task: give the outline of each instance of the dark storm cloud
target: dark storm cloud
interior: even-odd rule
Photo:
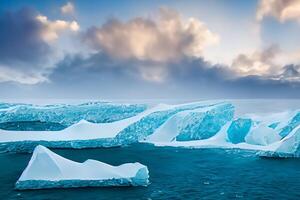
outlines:
[[[111,35],[107,28],[115,30],[125,27],[128,38],[135,39],[130,33],[129,28],[146,24],[146,32],[152,37],[152,32],[159,32],[144,20],[140,21],[134,20],[130,23],[99,28],[89,32],[95,37],[99,32],[107,38],[113,37],[112,51],[107,50],[110,46],[109,40],[105,39],[95,53],[90,55],[72,54],[65,56],[63,60],[57,63],[51,74],[40,75],[42,65],[51,53],[51,49],[41,36],[41,32],[46,27],[36,20],[36,12],[27,8],[16,12],[0,13],[0,82],[11,81],[7,83],[0,83],[1,96],[6,98],[25,97],[31,98],[35,97],[44,98],[124,98],[128,99],[143,98],[175,98],[179,99],[210,98],[289,98],[300,97],[299,66],[295,65],[288,65],[283,68],[283,72],[279,77],[247,76],[236,78],[236,71],[231,70],[229,66],[215,65],[189,54],[181,53],[190,48],[182,48],[182,33],[177,37],[179,42],[166,44],[160,41],[154,45],[158,47],[154,49],[148,47],[153,45],[146,43],[147,50],[144,55],[139,54],[140,45],[129,46],[129,40],[118,34]],[[277,52],[275,48],[270,48],[265,51],[259,52],[249,56],[241,55],[235,63],[239,67],[243,65],[251,69],[255,62],[266,63],[273,68],[271,60]],[[125,43],[124,48],[120,48],[121,44],[119,40]],[[115,52],[123,56],[114,56]],[[143,31],[139,36],[145,36]],[[46,78],[49,82],[42,82]],[[91,37],[87,33],[86,37]]]
[[[36,19],[37,13],[36,11],[28,8],[24,8],[17,11],[12,11],[0,12],[0,83],[5,82],[13,82],[32,85],[42,82],[47,81],[47,64],[52,53],[50,46],[42,39],[42,33],[45,29],[45,25],[44,25]]]
[[[16,12],[10,12],[0,13],[0,62],[7,64],[14,64],[20,62],[25,62],[32,63],[41,62],[50,51],[48,44],[44,42],[40,36],[40,33],[42,29],[42,24],[37,21],[35,17],[37,13],[33,10],[28,8],[24,8]]]
[[[291,65],[287,65],[283,67],[283,71],[284,70],[281,76],[283,77],[281,78],[300,78],[300,67],[299,65],[289,64]]]
[[[212,65],[202,59],[183,58],[180,62],[170,63],[164,66],[157,66],[157,63],[147,62],[147,63],[134,60],[120,62],[102,53],[97,53],[87,58],[78,55],[66,57],[58,66],[56,70],[50,77],[53,82],[52,86],[54,90],[58,90],[63,84],[64,88],[64,94],[70,97],[79,97],[83,98],[87,96],[95,98],[175,98],[183,99],[204,98],[291,98],[300,97],[299,90],[300,88],[298,83],[280,80],[276,80],[265,78],[258,76],[250,76],[232,79],[232,72],[226,66],[218,65]],[[145,80],[141,75],[141,68],[147,68],[152,69],[152,67],[162,67],[165,74],[163,82],[156,82]]]

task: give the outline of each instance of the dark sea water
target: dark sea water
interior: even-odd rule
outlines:
[[[19,191],[14,190],[14,184],[17,180],[30,159],[31,154],[18,154],[10,153],[0,154],[0,199],[28,199],[32,200],[37,199],[106,199],[274,199],[300,199],[300,160],[296,159],[263,159],[258,157],[252,152],[233,150],[209,149],[189,149],[167,148],[159,148],[144,144],[140,144],[121,148],[101,149],[71,150],[53,150],[61,155],[73,160],[81,162],[87,159],[94,159],[112,164],[117,165],[127,162],[139,162],[148,166],[151,184],[147,187],[90,188],[70,189],[62,189]]]

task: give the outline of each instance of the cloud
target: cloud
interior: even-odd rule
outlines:
[[[294,82],[299,82],[300,80],[300,67],[299,65],[289,64],[291,65],[287,65],[283,67],[283,72],[280,74],[279,79],[284,80],[286,80]]]
[[[291,20],[295,20],[299,22],[300,24],[300,1],[298,0],[260,0],[256,14],[256,16],[257,20],[261,21],[265,17],[270,16],[275,18],[281,22],[285,22]]]
[[[17,82],[23,84],[28,84],[30,85],[48,81],[48,80],[44,74],[40,72],[33,71],[25,72],[22,70],[15,69],[8,66],[6,66],[0,65],[0,82],[9,82],[9,81],[13,82]]]
[[[7,81],[25,84],[34,84],[47,81],[47,76],[50,72],[51,65],[56,60],[53,56],[55,53],[55,45],[51,42],[58,38],[60,33],[65,30],[69,30],[74,31],[78,30],[78,24],[75,22],[69,22],[60,20],[52,21],[48,20],[47,17],[41,15],[34,10],[26,8],[13,12],[0,13],[0,75],[0,82],[7,82]]]
[[[205,61],[201,58],[193,58],[185,56],[179,61],[175,63],[168,63],[163,67],[164,81],[148,82],[140,73],[140,67],[150,67],[143,61],[133,60],[119,61],[109,56],[102,52],[98,52],[88,57],[84,57],[81,55],[73,55],[65,57],[65,59],[59,63],[55,71],[50,75],[51,83],[51,89],[55,94],[70,98],[83,98],[87,96],[91,98],[144,98],[170,98],[175,99],[179,98],[183,99],[204,98],[241,98],[288,97],[299,97],[300,84],[282,79],[276,79],[259,76],[248,76],[232,78],[233,71],[228,67],[220,65],[213,65]]]
[[[69,15],[73,15],[75,11],[75,7],[73,3],[69,2],[68,2],[60,8],[62,14]]]
[[[68,30],[75,32],[77,32],[79,29],[79,24],[75,21],[68,22],[68,21],[61,20],[49,21],[47,17],[42,15],[39,15],[35,18],[43,25],[43,29],[41,31],[41,35],[43,39],[47,42],[50,42],[55,40],[58,39],[58,36],[60,32]]]
[[[205,47],[218,43],[219,37],[208,29],[202,22],[194,18],[190,18],[187,20],[183,20],[179,13],[173,10],[165,8],[159,10],[159,17],[155,19],[138,17],[126,22],[122,22],[116,19],[109,20],[102,27],[93,27],[86,31],[82,40],[95,50],[98,51],[102,51],[115,58],[122,59],[135,59],[143,61],[164,62],[174,62],[180,60],[183,56],[200,57]]]
[[[279,53],[280,51],[279,47],[275,45],[271,45],[271,46],[261,51],[257,51],[251,54],[241,54],[236,57],[233,61],[231,66],[232,70],[234,70],[238,76],[247,76],[251,75],[266,76],[273,75],[273,74],[278,72],[279,68],[279,66],[275,64],[274,60]]]

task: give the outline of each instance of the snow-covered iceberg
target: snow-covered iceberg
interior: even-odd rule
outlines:
[[[129,109],[130,117],[122,118],[128,114],[117,114],[127,111],[116,109],[115,104],[107,103],[100,103],[105,109],[107,109],[99,120],[103,123],[92,123],[91,120],[87,121],[85,117],[78,122],[62,130],[56,131],[20,131],[0,130],[0,151],[12,151],[25,152],[32,151],[36,145],[41,145],[53,148],[87,148],[110,147],[128,145],[139,142],[151,143],[157,146],[169,146],[182,147],[205,148],[209,147],[218,148],[235,148],[250,149],[267,152],[275,152],[274,145],[286,140],[284,138],[290,138],[300,124],[300,110],[287,110],[268,113],[260,112],[252,113],[248,108],[247,112],[241,112],[231,102],[213,101],[202,101],[197,102],[175,105],[159,104],[155,106],[145,105],[145,107],[134,106]],[[7,110],[11,111],[17,107],[13,104],[0,104],[0,111]],[[83,116],[88,116],[89,112],[93,113],[90,108],[95,108],[95,104],[79,104],[88,109],[83,112]],[[45,106],[45,113],[53,111],[54,104],[49,110]],[[75,114],[76,121],[79,115]],[[108,110],[107,106],[112,106]],[[29,114],[33,111],[29,109]],[[11,118],[3,116],[6,119]],[[47,117],[43,120],[47,121]],[[56,116],[52,114],[49,116]],[[23,104],[17,106],[23,106]]]
[[[152,142],[161,142],[182,141],[186,141],[204,139],[210,138],[220,131],[222,127],[233,118],[234,112],[234,108],[232,104],[228,103],[221,104],[213,105],[190,110],[186,110],[179,112],[168,119],[167,121],[154,131],[155,132],[147,137],[147,141]]]
[[[23,104],[10,104],[4,103],[0,104],[0,128],[8,130],[16,129],[30,131],[41,130],[61,130],[82,120],[84,120],[95,123],[108,123],[132,117],[146,110],[147,106],[144,104],[120,104],[105,102],[92,102],[76,105],[61,104],[40,106],[41,105]]]
[[[269,146],[267,149],[263,150],[258,153],[261,157],[281,157],[285,158],[290,157],[300,157],[300,126],[298,126],[290,132],[291,133],[281,140],[270,145]]]
[[[253,150],[263,152],[275,152],[276,144],[280,144],[292,135],[297,128],[293,128],[291,132],[285,137],[280,136],[281,131],[291,124],[294,120],[295,112],[284,112],[282,113],[276,113],[259,116],[261,115],[249,114],[238,117],[229,121],[214,135],[206,139],[191,140],[185,141],[180,141],[173,138],[178,134],[177,129],[178,124],[180,124],[181,118],[174,120],[175,124],[169,123],[165,123],[152,135],[147,138],[146,142],[152,143],[157,146],[166,146],[194,148],[233,148]],[[299,140],[296,137],[294,141]],[[286,146],[291,146],[290,144],[286,144]],[[198,134],[196,130],[194,134]],[[292,154],[295,155],[294,151]],[[193,132],[189,133],[193,134]]]
[[[145,139],[149,135],[153,134],[153,132],[167,120],[178,112],[208,107],[211,108],[215,108],[221,106],[228,105],[232,108],[231,104],[225,103],[198,102],[194,103],[177,105],[172,105],[160,104],[145,111],[133,117],[109,123],[92,123],[82,120],[80,122],[60,131],[14,131],[0,130],[0,151],[32,151],[34,147],[40,144],[48,147],[57,148],[81,148],[110,147],[131,144]]]
[[[206,105],[196,104],[187,106],[183,106],[170,109],[165,111],[155,112],[145,117],[141,120],[127,127],[123,130],[117,135],[116,139],[122,142],[122,143],[130,141],[136,142],[139,141],[144,140],[149,136],[154,135],[158,135],[160,140],[160,134],[156,134],[156,130],[167,123],[174,120],[173,118],[178,114],[183,117],[188,117],[184,120],[181,120],[182,124],[177,124],[178,130],[177,129],[178,134],[177,137],[185,134],[182,138],[186,137],[192,140],[202,136],[205,134],[215,134],[224,124],[232,118],[234,111],[234,107],[229,103],[217,103],[219,104]],[[188,131],[184,132],[186,129],[190,130],[190,133],[194,133],[193,129],[199,130],[198,134],[190,135],[187,134]],[[194,118],[192,117],[196,115],[200,115]],[[205,132],[203,131],[207,128]]]
[[[51,151],[45,147],[39,145],[35,149],[28,165],[17,182],[16,183],[16,189],[22,190],[29,189],[61,188],[80,187],[91,187],[114,186],[147,186],[149,183],[149,175],[147,167],[139,163],[128,163],[118,166],[114,166],[95,160],[87,160],[82,163],[75,162],[60,156]]]

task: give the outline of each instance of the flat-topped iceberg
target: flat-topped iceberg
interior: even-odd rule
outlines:
[[[109,123],[102,123],[98,124],[92,123],[82,120],[80,122],[60,131],[14,131],[0,130],[0,151],[32,151],[34,147],[40,144],[48,147],[57,148],[84,148],[109,147],[125,145],[138,142],[145,139],[149,135],[153,134],[153,132],[172,116],[179,112],[197,109],[206,107],[211,108],[223,107],[225,105],[232,105],[225,103],[215,103],[215,104],[204,102],[198,102],[194,103],[177,105],[169,105],[161,104],[151,108],[133,117]]]
[[[87,116],[93,112],[89,109],[101,107],[113,106],[111,111],[107,111],[99,120],[106,123],[92,123],[85,118],[74,124],[62,130],[54,131],[26,131],[0,130],[0,151],[31,152],[35,146],[40,145],[52,148],[93,148],[122,146],[140,142],[152,143],[158,146],[168,146],[202,148],[210,147],[217,148],[234,148],[253,149],[261,151],[275,151],[272,145],[284,140],[284,138],[290,137],[300,123],[299,110],[287,110],[283,112],[259,113],[240,113],[232,103],[219,101],[201,101],[197,102],[175,105],[159,104],[155,106],[145,106],[145,110],[140,110],[133,106],[129,111],[133,116],[123,119],[119,116],[127,116],[127,114],[115,114],[126,112],[122,109],[115,113],[115,104],[105,103],[93,104],[80,104],[80,109],[87,108],[82,116]],[[17,107],[18,113],[20,107],[25,105],[3,104],[1,110],[11,111]],[[56,109],[57,105],[43,107],[46,111],[41,116]],[[80,115],[75,114],[74,119],[78,120]],[[33,122],[30,126],[35,126]],[[5,119],[11,118],[4,116]],[[52,114],[49,116],[56,116]]]
[[[61,188],[80,187],[92,187],[115,186],[147,186],[149,183],[149,175],[147,167],[139,163],[128,163],[118,166],[114,166],[95,160],[88,160],[82,163],[75,162],[58,155],[43,146],[39,145],[35,149],[28,165],[17,182],[16,183],[16,189],[22,190],[29,189]]]
[[[13,129],[29,131],[41,130],[61,130],[82,120],[84,120],[95,123],[108,123],[120,120],[134,116],[146,110],[147,106],[144,104],[120,104],[105,102],[92,102],[75,105],[62,104],[39,106],[41,105],[23,104],[0,104],[0,128],[8,130],[12,130]]]

